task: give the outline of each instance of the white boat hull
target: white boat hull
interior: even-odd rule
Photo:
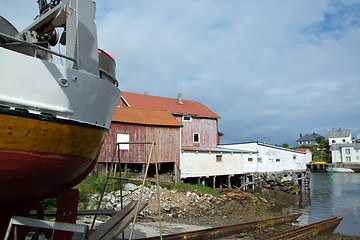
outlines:
[[[333,171],[331,172],[342,173],[354,173],[354,171],[352,169],[348,168],[332,168],[328,169],[329,172]]]
[[[64,66],[52,63],[18,53],[4,48],[0,48],[0,70],[2,81],[0,81],[0,105],[21,108],[55,115],[56,117],[89,124],[108,129],[120,94],[119,88],[95,75],[85,71],[68,68]],[[18,65],[18,69],[13,67]]]

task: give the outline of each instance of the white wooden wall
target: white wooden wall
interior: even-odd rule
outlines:
[[[222,153],[222,161],[216,161],[216,155],[221,155],[220,153],[208,152],[200,152],[196,153],[195,151],[182,151],[180,159],[181,178],[197,177],[216,176],[225,175],[240,174],[244,174],[243,167],[243,159],[247,159],[250,154],[230,153]]]
[[[261,172],[268,172],[291,171],[306,171],[306,155],[305,153],[287,149],[268,145],[260,145],[256,142],[252,143],[221,145],[222,148],[235,149],[239,150],[254,151],[258,151],[258,154],[250,156],[253,159],[250,161],[247,159],[243,159],[244,173]]]

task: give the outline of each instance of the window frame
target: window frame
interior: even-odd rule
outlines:
[[[187,115],[182,117],[182,121],[187,122],[191,122],[192,121],[192,117]],[[185,118],[189,118],[190,119],[185,119]]]
[[[193,143],[200,143],[200,133],[193,133]],[[196,142],[195,140],[195,136],[197,135],[198,140]]]
[[[118,143],[125,142],[130,142],[130,135],[129,133],[125,133],[117,132],[116,136],[117,136],[116,142]],[[128,152],[129,148],[129,144],[119,144],[119,149],[122,150],[127,150]]]

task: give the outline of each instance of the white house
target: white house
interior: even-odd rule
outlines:
[[[305,134],[304,137],[301,133],[300,136],[300,137],[297,141],[297,145],[299,146],[303,145],[312,146],[317,146],[318,144],[316,140],[318,137],[322,137],[321,135],[317,134],[315,132],[311,134]]]
[[[337,130],[329,130],[328,133],[329,144],[330,146],[334,144],[341,144],[352,143],[352,137],[351,130],[349,129],[339,129]]]
[[[219,145],[223,148],[234,149],[245,151],[257,152],[257,154],[250,156],[246,161],[244,158],[244,173],[272,172],[291,171],[297,171],[302,172],[306,171],[306,153],[299,151],[263,143],[259,142],[248,142],[250,143],[229,144]]]
[[[332,163],[360,163],[360,143],[346,143],[344,144],[335,144],[331,145],[331,149]]]

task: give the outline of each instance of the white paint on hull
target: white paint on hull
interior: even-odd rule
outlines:
[[[109,128],[118,99],[120,95],[120,91],[117,87],[93,74],[83,70],[72,69],[59,65],[21,54],[0,47],[0,73],[1,77],[0,86],[0,105],[23,108],[56,115],[57,117]]]

